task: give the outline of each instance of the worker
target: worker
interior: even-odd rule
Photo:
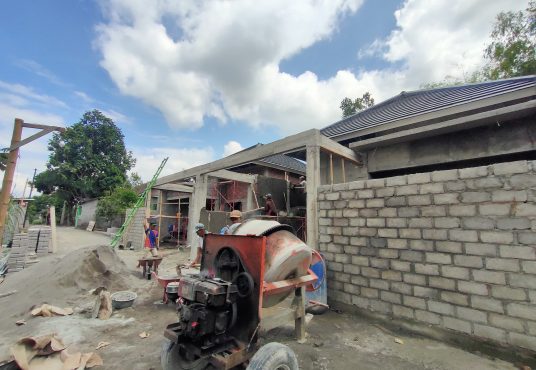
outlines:
[[[224,233],[230,235],[228,234],[233,234],[233,233],[240,225],[242,221],[242,213],[238,210],[234,210],[232,211],[231,211],[229,216],[231,221],[231,225],[226,229]]]
[[[156,228],[156,224],[154,223],[149,223],[147,220],[145,223],[145,232],[146,236],[145,243],[145,248],[147,248],[153,257],[157,257],[158,254],[157,249],[157,245],[158,231]]]
[[[192,267],[196,265],[201,263],[202,254],[203,248],[204,238],[207,233],[206,229],[204,224],[200,223],[199,223],[195,225],[195,231],[198,237],[197,242],[197,248],[196,255],[195,259],[186,267]]]
[[[299,187],[304,188],[306,187],[306,181],[305,176],[300,176],[299,179],[300,183],[299,181]]]
[[[277,216],[277,209],[273,200],[271,194],[266,194],[264,197],[266,202],[265,204],[264,211],[265,215],[270,216]]]

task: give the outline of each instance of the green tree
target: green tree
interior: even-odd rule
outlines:
[[[42,195],[34,196],[29,203],[27,213],[28,211],[28,217],[29,223],[34,223],[40,215],[43,220],[46,216],[49,206],[55,206],[57,219],[59,220],[60,215],[63,204],[63,199],[57,194],[44,194]]]
[[[7,167],[8,157],[8,153],[7,149],[2,149],[0,152],[0,171],[5,171],[6,167]]]
[[[135,162],[131,152],[127,151],[125,147],[123,134],[113,121],[96,109],[85,113],[80,121],[69,127],[62,133],[55,133],[49,143],[48,148],[51,152],[47,165],[47,170],[36,176],[35,183],[37,189],[45,194],[55,194],[60,198],[67,201],[70,206],[84,199],[91,198],[97,198],[119,186],[123,186],[127,180],[127,171],[131,169]]]
[[[486,77],[493,80],[527,75],[536,74],[536,0],[530,0],[527,10],[516,12],[502,12],[497,15],[495,24],[491,33],[491,42],[484,51],[484,55],[488,62],[484,70]]]
[[[343,118],[353,115],[365,109],[372,107],[374,104],[374,100],[369,92],[365,92],[362,96],[357,98],[353,100],[347,97],[342,100],[340,104],[340,109],[342,110],[342,114]]]
[[[134,205],[138,198],[137,194],[131,187],[116,187],[110,194],[100,198],[97,207],[97,216],[103,217],[109,222],[119,215],[124,215],[126,210]]]

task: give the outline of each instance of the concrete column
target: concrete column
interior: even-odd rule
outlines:
[[[196,249],[196,244],[195,244],[197,237],[195,233],[195,225],[199,222],[201,209],[206,206],[207,193],[208,187],[208,175],[196,175],[196,181],[193,192],[190,197],[188,218],[189,216],[188,231],[188,244],[191,244],[190,258],[194,259],[197,252]]]
[[[57,240],[56,219],[55,208],[54,206],[50,206],[49,211],[50,209],[50,216],[51,236],[51,245],[52,253],[56,253],[57,251]]]
[[[253,192],[253,188],[254,184],[248,184],[247,191],[246,203],[244,209],[242,210],[247,211],[254,209]]]
[[[306,169],[306,198],[307,212],[306,216],[307,224],[307,244],[314,249],[318,249],[318,218],[317,197],[318,187],[320,184],[320,150],[319,146],[307,145],[306,150],[306,160],[307,164]]]

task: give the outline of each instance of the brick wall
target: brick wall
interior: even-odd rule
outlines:
[[[536,161],[520,161],[480,167],[424,173],[319,187],[319,199],[320,249],[328,259],[329,299],[380,313],[419,321],[448,329],[521,347],[536,350]]]

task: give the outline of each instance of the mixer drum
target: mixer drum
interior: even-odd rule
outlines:
[[[266,236],[266,244],[265,265],[264,280],[267,282],[274,282],[303,276],[308,274],[308,269],[311,263],[312,255],[312,249],[294,235],[292,227],[273,221],[252,219],[244,222],[234,231],[233,235],[249,235]],[[292,291],[263,297],[263,307],[270,307],[284,300]]]

